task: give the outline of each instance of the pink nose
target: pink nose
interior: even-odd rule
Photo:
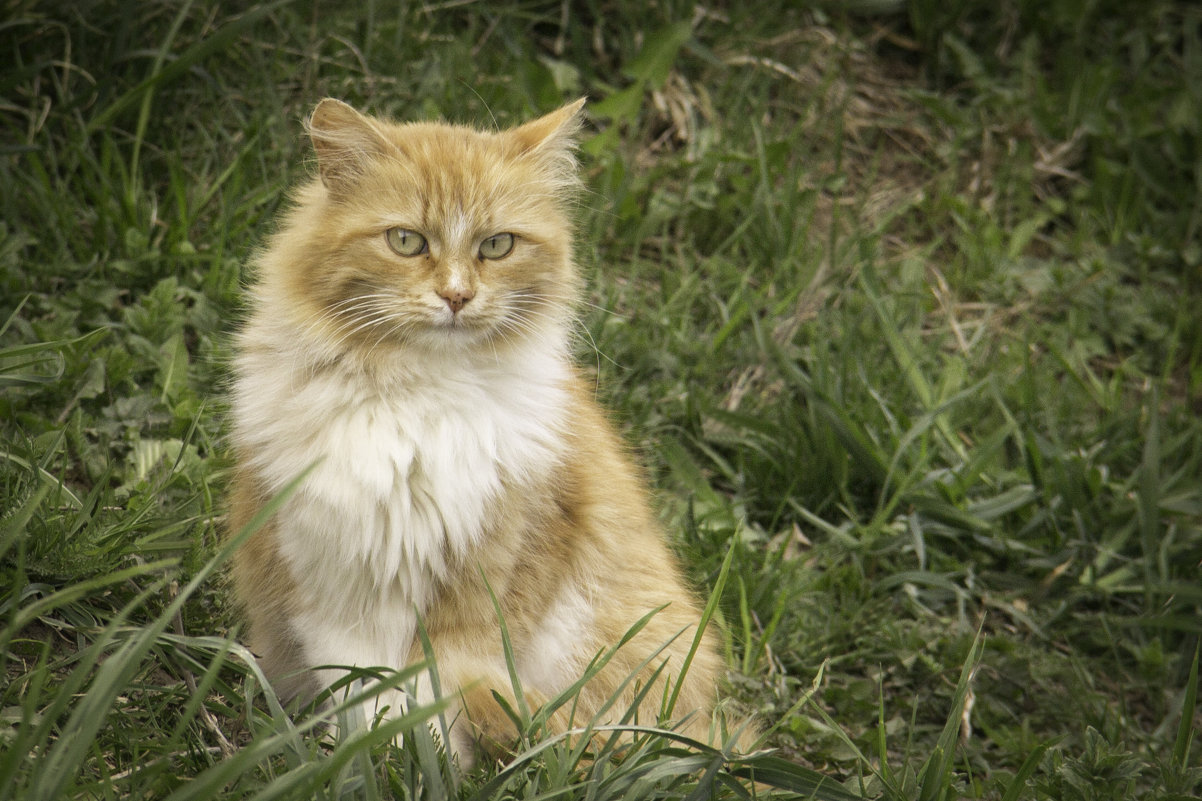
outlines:
[[[453,313],[458,313],[468,302],[474,298],[474,292],[467,290],[450,290],[446,291],[439,291],[439,294],[444,300]]]

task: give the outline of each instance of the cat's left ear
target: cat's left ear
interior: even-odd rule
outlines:
[[[581,98],[548,114],[513,129],[508,134],[518,142],[522,152],[538,155],[545,155],[556,161],[569,154],[574,147],[582,122],[580,113],[587,99]]]

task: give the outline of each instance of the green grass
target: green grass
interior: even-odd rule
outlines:
[[[1202,13],[1187,2],[1102,0],[704,4],[613,1],[413,4],[282,2],[238,13],[212,2],[9,3],[0,43],[0,457],[0,796],[7,798],[743,798],[751,772],[764,783],[817,798],[1186,799],[1202,794],[1196,698],[1202,579]],[[759,714],[772,752],[743,759],[646,728],[621,760],[587,759],[573,743],[542,737],[538,710],[513,710],[526,735],[516,759],[459,776],[439,758],[424,708],[378,729],[339,734],[312,711],[286,715],[242,645],[220,576],[223,493],[227,478],[222,395],[245,263],[296,180],[311,170],[299,121],[324,94],[393,116],[507,124],[587,93],[592,124],[584,146],[579,258],[589,280],[579,351],[656,483],[665,522],[722,622],[736,703]]]

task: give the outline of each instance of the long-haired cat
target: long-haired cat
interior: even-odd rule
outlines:
[[[701,616],[652,513],[643,480],[570,359],[569,330],[580,282],[573,260],[569,208],[578,183],[573,149],[583,100],[510,130],[489,133],[445,124],[397,124],[365,116],[329,98],[316,106],[308,128],[319,166],[256,261],[249,320],[240,334],[233,397],[233,439],[238,462],[230,524],[236,531],[306,468],[313,468],[274,516],[239,549],[232,567],[233,587],[248,619],[250,645],[281,693],[311,695],[343,674],[329,665],[404,667],[424,659],[418,620],[429,634],[442,690],[453,702],[450,750],[462,760],[512,744],[518,733],[493,693],[515,704],[494,597],[509,631],[520,684],[532,709],[572,685],[598,654],[616,645],[636,622],[654,611],[649,623],[582,688],[569,721],[565,706],[550,721],[555,729],[620,718],[635,701],[639,686],[655,683],[638,710],[640,723],[655,723],[667,688],[681,682],[673,714],[696,736],[708,735],[721,660],[708,633],[681,677]]]

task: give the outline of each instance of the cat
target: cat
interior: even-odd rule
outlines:
[[[231,405],[235,467],[229,527],[236,532],[308,467],[297,489],[236,552],[231,567],[233,591],[247,619],[249,646],[281,695],[310,697],[346,673],[328,665],[405,667],[424,659],[418,625],[426,630],[450,713],[450,752],[464,764],[506,753],[520,734],[494,694],[519,709],[503,650],[499,619],[507,625],[524,702],[534,710],[578,680],[598,654],[618,644],[637,620],[655,614],[580,690],[570,717],[565,704],[549,720],[553,733],[590,722],[614,722],[636,703],[639,687],[654,684],[636,708],[640,724],[655,724],[668,688],[680,685],[672,714],[689,736],[709,737],[722,662],[713,633],[705,630],[686,668],[703,617],[653,512],[644,480],[571,358],[571,324],[582,281],[574,264],[570,210],[579,185],[575,155],[584,99],[509,130],[485,131],[442,123],[397,123],[364,115],[339,100],[319,102],[306,126],[318,164],[254,263],[247,320],[237,337]],[[393,712],[403,707],[399,692],[384,699]]]

